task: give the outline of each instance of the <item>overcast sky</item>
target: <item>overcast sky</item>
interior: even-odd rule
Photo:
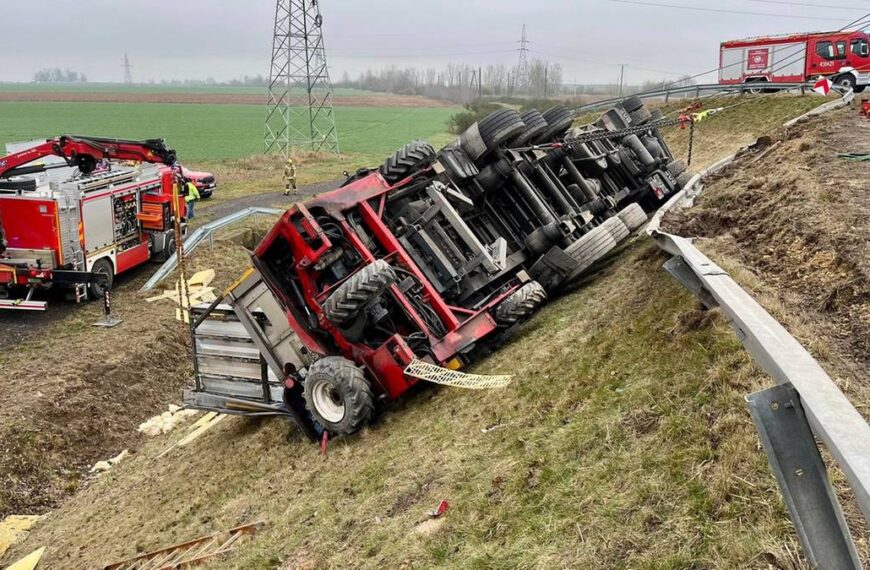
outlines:
[[[484,65],[491,63],[515,64],[521,25],[526,24],[531,56],[561,63],[566,83],[609,83],[617,77],[620,63],[626,63],[626,82],[671,78],[707,70],[718,66],[718,44],[723,39],[806,30],[834,30],[870,11],[870,0],[742,0],[722,1],[700,0],[551,0],[445,0],[415,2],[406,0],[320,0],[328,61],[333,78],[390,65],[443,66],[450,62]],[[0,81],[30,81],[34,72],[43,67],[66,67],[86,73],[91,81],[123,81],[121,58],[128,51],[135,81],[213,77],[219,81],[245,75],[268,74],[274,7],[274,0],[32,0],[28,2],[3,1],[3,30],[0,34]],[[671,8],[661,4],[737,12],[731,13]]]

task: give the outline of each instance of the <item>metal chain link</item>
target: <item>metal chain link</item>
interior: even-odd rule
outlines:
[[[617,139],[634,134],[640,134],[655,129],[679,124],[683,121],[678,117],[673,119],[662,119],[639,126],[631,127],[617,131],[597,131],[569,137],[566,137],[565,143],[569,145],[574,144],[579,144],[601,140]]]

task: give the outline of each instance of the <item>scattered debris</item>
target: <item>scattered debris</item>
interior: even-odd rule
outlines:
[[[428,513],[430,517],[435,518],[441,517],[447,511],[449,507],[449,503],[445,500],[441,500],[439,504],[436,509]]]
[[[154,436],[171,432],[178,424],[184,421],[191,416],[200,413],[196,410],[184,409],[174,404],[170,404],[167,411],[157,416],[151,418],[139,425],[137,431],[148,436]]]
[[[100,461],[91,466],[90,473],[101,473],[107,471],[112,467],[124,459],[129,454],[129,450],[125,449],[116,456],[104,461]]]
[[[160,295],[150,297],[144,300],[150,303],[166,299],[174,301],[178,306],[176,310],[176,319],[187,322],[186,311],[183,315],[181,310],[193,305],[193,303],[200,302],[210,303],[216,299],[214,288],[209,286],[215,277],[215,271],[212,269],[208,269],[196,273],[187,280],[187,296],[182,295],[182,284],[180,280],[176,282],[174,289],[165,291]]]
[[[483,428],[480,429],[481,433],[485,434],[502,428],[507,426],[509,424],[503,423],[501,424],[495,424],[491,426]]]
[[[41,547],[6,568],[6,570],[33,570],[36,568],[44,553],[46,547]]]
[[[503,388],[510,384],[513,378],[511,375],[485,375],[466,373],[441,367],[415,358],[405,369],[404,373],[409,376],[430,382],[454,387],[472,389],[488,389]]]
[[[0,522],[0,557],[28,530],[42,517],[35,515],[9,515]]]
[[[198,438],[204,433],[222,420],[226,416],[215,412],[209,412],[199,419],[189,428],[188,433],[161,453],[158,458],[163,456],[176,447],[186,446]]]
[[[103,570],[129,570],[143,568],[148,568],[152,570],[167,570],[196,565],[216,556],[226,554],[233,551],[235,543],[243,536],[253,534],[266,523],[261,521],[208,535],[104,566]]]

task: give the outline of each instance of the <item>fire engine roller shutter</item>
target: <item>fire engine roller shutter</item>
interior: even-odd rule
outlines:
[[[85,240],[85,252],[90,252],[105,247],[114,243],[114,234],[112,204],[112,199],[110,194],[102,197],[83,200],[82,205],[82,212]]]

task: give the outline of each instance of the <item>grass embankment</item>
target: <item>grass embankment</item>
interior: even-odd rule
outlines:
[[[720,107],[725,109],[695,124],[691,171],[700,170],[733,153],[741,147],[753,143],[760,136],[775,131],[785,122],[833,99],[815,95],[765,94],[761,95],[736,95],[718,96],[700,99],[700,107],[690,112],[697,112]],[[690,129],[673,126],[662,129],[673,154],[678,158],[687,159]],[[657,108],[670,117],[693,104],[696,100],[686,99],[665,103],[650,100],[647,104],[650,109]],[[575,124],[587,124],[598,120],[600,112],[581,114]]]
[[[238,554],[210,566],[216,568],[420,567],[504,568],[558,567],[603,568],[768,567],[791,567],[797,546],[741,396],[765,383],[717,312],[698,312],[694,300],[659,269],[663,260],[650,243],[631,245],[621,258],[585,288],[548,305],[499,353],[475,367],[477,373],[514,373],[516,381],[505,390],[476,392],[427,388],[407,398],[359,436],[333,441],[326,459],[297,435],[287,442],[284,422],[229,419],[191,446],[156,459],[174,436],[158,437],[46,518],[8,558],[45,544],[49,567],[87,568],[251,520],[267,520],[265,529],[239,545]],[[444,518],[434,523],[420,524],[442,498],[452,505]]]

